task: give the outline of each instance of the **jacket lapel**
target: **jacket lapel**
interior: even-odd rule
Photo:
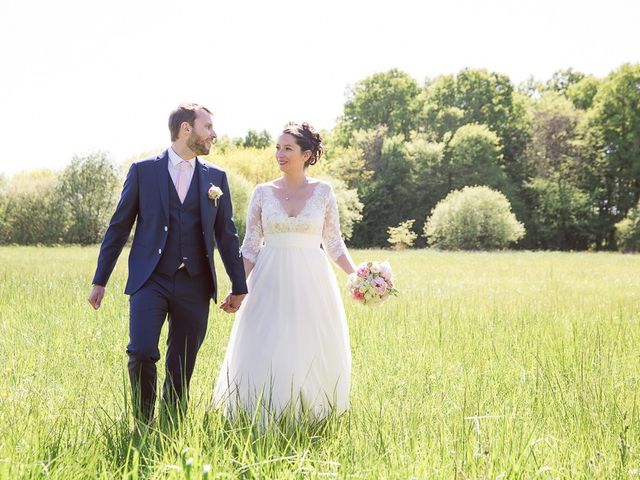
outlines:
[[[200,207],[201,221],[205,235],[205,241],[208,245],[213,236],[213,221],[214,215],[213,208],[213,204],[208,197],[208,192],[211,182],[209,172],[209,168],[204,164],[202,164],[196,157],[196,167],[199,183],[199,195]]]
[[[156,173],[158,181],[158,187],[160,195],[161,204],[164,212],[165,217],[168,221],[169,215],[169,183],[168,160],[168,152],[166,149],[160,157],[159,155],[156,165]]]

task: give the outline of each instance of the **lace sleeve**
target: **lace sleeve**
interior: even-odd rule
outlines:
[[[328,185],[328,192],[326,200],[325,216],[323,228],[322,239],[323,248],[334,261],[347,253],[347,251],[340,229],[338,209],[335,195],[332,187]]]
[[[256,186],[252,194],[247,212],[246,231],[241,250],[243,257],[255,264],[258,255],[263,243],[263,232],[261,215],[262,207],[262,196],[259,186]]]

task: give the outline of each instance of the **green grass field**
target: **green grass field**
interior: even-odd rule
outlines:
[[[126,254],[121,257],[100,312],[93,311],[86,302],[98,248],[42,248],[4,247],[0,249],[0,478],[131,478],[408,478],[419,479],[450,478],[640,478],[640,256],[599,253],[441,253],[429,251],[352,251],[355,260],[388,259],[394,268],[401,295],[379,308],[365,308],[346,300],[353,356],[352,406],[349,413],[319,426],[274,426],[263,432],[246,422],[229,423],[207,407],[233,318],[213,310],[192,383],[192,397],[187,420],[173,433],[154,432],[138,446],[131,445],[125,348],[128,328],[127,297],[122,293],[126,271]],[[337,279],[343,285],[346,277],[340,272]]]

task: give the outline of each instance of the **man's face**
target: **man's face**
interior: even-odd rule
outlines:
[[[187,141],[187,146],[197,155],[205,155],[209,154],[212,144],[217,137],[212,125],[212,118],[210,114],[204,110],[198,110],[194,120],[194,124],[190,131],[190,135]]]

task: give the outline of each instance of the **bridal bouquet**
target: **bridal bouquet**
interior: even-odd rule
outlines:
[[[394,287],[394,281],[392,269],[388,262],[380,262],[373,261],[369,262],[364,262],[358,265],[356,272],[349,275],[347,281],[347,287],[353,299],[364,304],[375,304],[380,303],[388,299],[392,295],[397,295],[398,291]]]

